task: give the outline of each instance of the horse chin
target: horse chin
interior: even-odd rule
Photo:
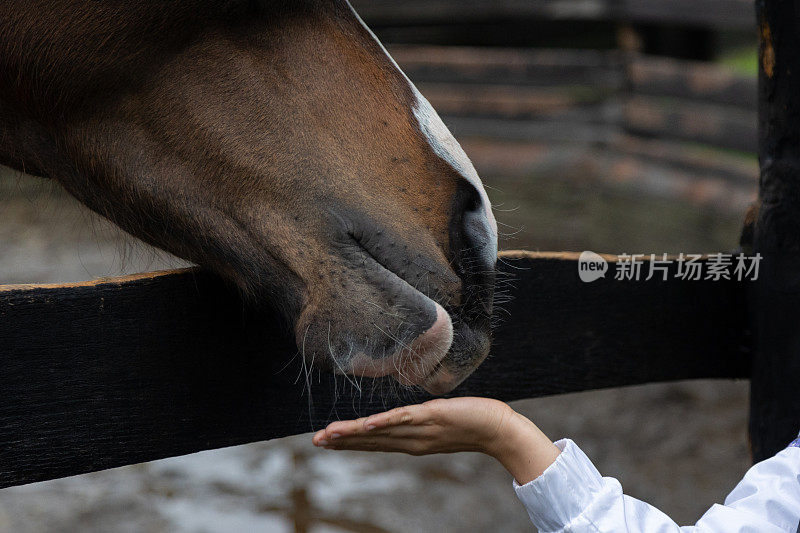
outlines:
[[[483,353],[472,354],[469,358],[470,364],[466,365],[457,365],[453,364],[457,359],[454,355],[455,351],[451,352],[426,375],[409,377],[395,373],[391,376],[402,385],[409,387],[418,387],[433,395],[440,396],[451,392],[469,377],[485,358],[488,353],[488,349]]]
[[[436,369],[418,385],[431,394],[436,395],[442,395],[451,392],[469,377],[483,362],[488,356],[491,345],[491,330],[487,322],[484,327],[476,325],[471,326],[459,321],[454,328],[454,334],[458,341],[454,343],[446,357],[439,364]]]
[[[374,378],[386,376],[392,376],[401,383],[407,385],[421,385],[434,372],[438,369],[441,362],[449,353],[453,339],[453,329],[452,320],[442,306],[436,303],[436,318],[433,324],[411,342],[405,345],[400,345],[395,353],[389,356],[378,358],[372,357],[362,352],[353,356],[349,365],[349,373],[353,375]]]
[[[405,387],[421,389],[433,395],[444,395],[451,392],[469,377],[488,355],[491,341],[489,332],[472,329],[462,323],[459,328],[458,338],[467,340],[457,346],[453,344],[453,330],[452,321],[443,309],[437,305],[440,311],[436,323],[406,348],[402,348],[396,356],[376,360],[362,353],[352,359],[349,373],[358,376],[376,378],[389,376]]]
[[[462,376],[458,376],[445,368],[441,368],[440,370],[427,377],[425,381],[420,386],[429,393],[433,395],[443,395],[450,392],[466,379],[467,375]]]

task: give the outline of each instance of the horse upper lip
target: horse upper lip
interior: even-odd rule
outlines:
[[[441,291],[428,290],[420,284],[421,277],[428,281],[435,278],[439,283],[449,284],[460,283],[459,276],[448,267],[444,268],[435,264],[435,261],[420,255],[413,260],[398,255],[394,260],[388,255],[395,252],[387,252],[388,249],[399,249],[400,247],[391,237],[387,237],[385,232],[377,231],[378,239],[369,239],[358,233],[350,231],[348,235],[354,244],[358,247],[381,267],[395,276],[428,298],[447,308],[446,303],[441,301],[429,293]],[[399,263],[405,263],[405,268]],[[413,274],[417,275],[415,280]]]

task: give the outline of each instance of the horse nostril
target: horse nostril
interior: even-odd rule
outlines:
[[[497,257],[497,225],[491,210],[490,202],[485,191],[480,183],[476,184],[466,180],[460,180],[454,207],[454,217],[451,223],[452,250],[456,259],[461,265],[461,275],[483,271],[494,270]],[[472,280],[480,284],[479,280]]]
[[[461,204],[459,215],[454,218],[451,228],[453,259],[453,265],[462,282],[462,301],[459,314],[464,321],[475,327],[485,327],[492,312],[496,261],[497,261],[497,234],[496,225],[486,198],[477,188],[467,189],[466,201]]]
[[[468,255],[478,261],[482,267],[487,269],[494,268],[497,257],[497,232],[482,205],[479,209],[471,210],[465,213],[463,217],[464,233],[466,249],[469,251]]]

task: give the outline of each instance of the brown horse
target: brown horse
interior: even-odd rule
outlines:
[[[6,0],[0,3],[0,164],[56,180],[83,203],[142,240],[211,269],[239,287],[251,302],[273,304],[293,327],[299,349],[308,363],[359,376],[394,376],[402,383],[442,394],[459,384],[485,357],[489,349],[497,233],[488,198],[470,161],[436,114],[345,0],[191,0],[148,2],[137,0]]]

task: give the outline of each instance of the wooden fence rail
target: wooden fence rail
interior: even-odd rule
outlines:
[[[248,313],[235,293],[210,274],[195,269],[65,285],[0,286],[0,488],[204,450],[307,432],[333,419],[369,413],[426,396],[406,392],[394,395],[386,382],[367,383],[360,392],[341,377],[314,373],[307,383],[293,343],[271,317]],[[592,389],[691,378],[747,378],[750,369],[743,284],[735,281],[684,281],[680,280],[616,281],[612,266],[608,276],[587,285],[579,280],[576,254],[508,252],[502,254],[499,269],[513,279],[513,300],[498,310],[500,321],[491,357],[453,394],[481,395],[510,400]]]

